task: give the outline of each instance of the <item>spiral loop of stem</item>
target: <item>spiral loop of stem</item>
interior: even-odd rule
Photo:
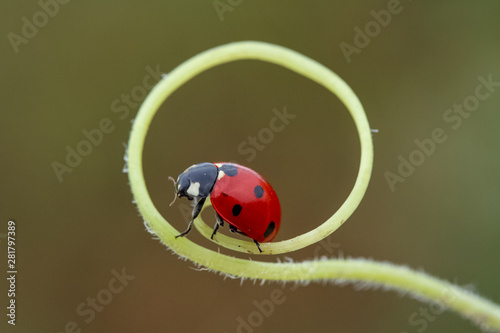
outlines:
[[[297,263],[273,263],[241,259],[222,254],[203,247],[185,238],[174,239],[179,232],[164,219],[154,205],[149,195],[143,174],[142,155],[145,139],[150,123],[161,104],[177,89],[196,75],[215,66],[237,60],[248,59],[262,60],[283,66],[318,83],[339,97],[351,114],[357,128],[361,145],[361,156],[358,176],[351,192],[339,210],[320,226],[306,233],[285,241],[261,244],[261,249],[267,254],[285,253],[299,249],[320,241],[341,226],[356,209],[365,193],[370,178],[373,161],[373,149],[370,128],[360,101],[349,86],[333,72],[321,64],[294,51],[272,44],[248,41],[228,44],[205,51],[181,64],[155,86],[143,103],[134,122],[128,146],[128,165],[130,185],[139,210],[150,230],[160,238],[162,242],[182,257],[188,258],[198,265],[236,277],[280,281],[291,281],[332,280],[383,286],[408,292],[422,300],[437,302],[467,317],[482,328],[500,331],[500,308],[495,304],[458,286],[403,266],[358,259],[335,259],[312,261]],[[253,243],[234,239],[219,234],[216,240],[223,246],[244,252],[257,253]],[[207,233],[200,218],[194,222],[203,234]]]

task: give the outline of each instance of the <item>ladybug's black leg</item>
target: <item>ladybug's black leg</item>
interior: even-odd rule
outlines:
[[[258,241],[254,240],[255,245],[256,244],[259,251],[261,254],[263,252],[260,247],[260,245]]]
[[[216,218],[216,223],[213,232],[211,236],[212,241],[214,236],[216,234],[219,227],[220,226],[221,228],[224,224],[224,221],[220,215],[216,212],[215,214]]]
[[[229,228],[232,233],[236,233],[247,236],[245,233],[239,230],[234,226],[233,225],[229,225]],[[260,247],[260,243],[258,241],[254,240],[255,245],[256,244],[259,251],[260,252],[262,253],[263,252]]]
[[[182,237],[189,233],[192,227],[193,222],[198,216],[205,202],[206,198],[197,199],[197,197],[195,202],[196,204],[193,210],[192,215],[191,221],[190,221],[186,230],[180,234],[176,236],[175,237],[175,238]]]
[[[236,233],[247,236],[245,233],[239,230],[234,226],[233,225],[229,225],[230,232],[235,233]]]

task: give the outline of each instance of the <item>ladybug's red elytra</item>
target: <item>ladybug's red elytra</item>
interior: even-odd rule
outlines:
[[[271,185],[256,172],[246,167],[233,163],[199,163],[188,168],[178,176],[176,182],[170,177],[174,182],[176,198],[185,196],[190,200],[194,200],[194,208],[192,212],[192,217],[187,229],[175,238],[185,236],[191,229],[193,221],[199,215],[208,195],[216,212],[216,223],[211,238],[215,235],[219,227],[223,226],[224,222],[228,223],[231,232],[236,232],[247,236],[254,240],[260,252],[262,252],[258,243],[265,242],[271,242],[276,236],[280,226],[281,218],[281,210],[278,198]]]

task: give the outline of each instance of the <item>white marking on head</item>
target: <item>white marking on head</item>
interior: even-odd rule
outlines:
[[[217,180],[220,180],[223,176],[224,178],[225,174],[224,171],[220,170],[219,171],[218,175]]]
[[[197,197],[199,194],[200,183],[198,182],[191,182],[189,188],[187,189],[187,193],[192,196],[195,197]]]
[[[220,168],[223,164],[224,163],[216,163],[215,165]]]

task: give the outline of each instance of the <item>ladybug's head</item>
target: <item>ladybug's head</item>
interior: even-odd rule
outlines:
[[[205,198],[209,196],[217,179],[218,173],[217,167],[211,163],[199,163],[201,164],[196,164],[190,167],[180,174],[174,183],[176,198],[186,197],[190,200],[197,198]],[[169,177],[172,181],[173,178]]]

